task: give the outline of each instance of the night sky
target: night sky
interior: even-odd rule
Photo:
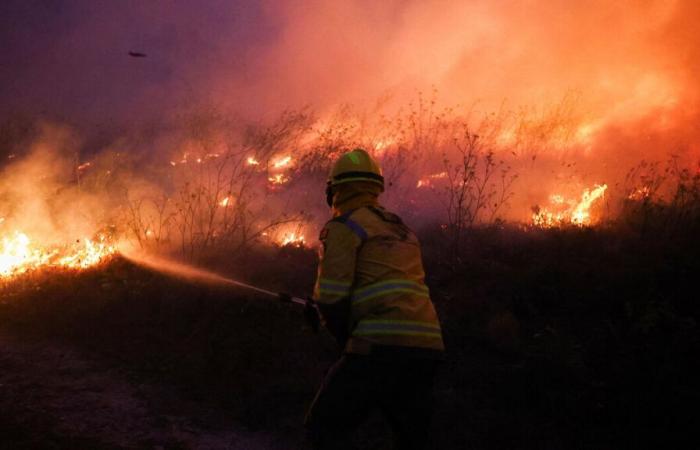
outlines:
[[[248,53],[257,47],[268,45],[276,36],[278,27],[262,10],[256,1],[224,1],[190,2],[179,1],[9,0],[0,4],[0,82],[1,114],[7,114],[18,110],[29,114],[42,113],[67,120],[120,119],[132,116],[147,117],[186,101],[193,102],[206,93],[201,90],[212,77],[221,72],[231,73],[231,66],[241,67],[234,76],[243,81],[253,75],[245,63]],[[128,55],[130,51],[146,53],[147,58],[134,58]]]
[[[698,94],[697,73],[700,49],[697,23],[700,19],[700,3],[695,1],[642,0],[573,2],[567,1],[483,0],[446,2],[413,0],[358,1],[200,1],[4,0],[0,5],[0,115],[3,119],[20,113],[72,124],[139,122],[205,106],[226,108],[246,117],[268,117],[286,109],[310,105],[322,112],[344,102],[371,108],[381,98],[415,98],[416,92],[436,89],[445,104],[478,104],[488,110],[507,100],[512,105],[536,105],[559,99],[568,92],[577,92],[582,110],[598,120],[592,125],[599,129],[609,124],[665,115],[667,122],[687,121],[697,116]],[[146,58],[131,58],[129,51],[146,53]]]

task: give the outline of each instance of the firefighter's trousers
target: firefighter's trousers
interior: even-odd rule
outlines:
[[[306,417],[306,428],[314,448],[319,450],[352,448],[352,433],[368,416],[373,410],[378,409],[383,413],[393,430],[396,450],[427,449],[432,407],[432,391],[434,375],[437,364],[436,360],[401,357],[372,356],[345,354],[328,372]]]

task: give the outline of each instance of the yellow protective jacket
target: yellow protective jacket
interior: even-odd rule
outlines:
[[[323,243],[314,295],[328,328],[348,353],[366,354],[394,349],[398,351],[438,357],[444,349],[440,325],[425,282],[420,246],[415,234],[395,215],[387,211],[377,203],[378,188],[366,183],[353,183],[337,194],[334,203],[335,217],[325,225],[319,238]]]

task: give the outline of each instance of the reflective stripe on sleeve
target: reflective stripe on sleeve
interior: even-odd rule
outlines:
[[[429,289],[424,284],[409,280],[404,280],[397,279],[393,280],[387,280],[369,285],[355,291],[352,298],[354,304],[359,304],[371,299],[382,296],[395,293],[408,293],[419,296],[425,297],[429,297]]]
[[[319,292],[324,295],[333,297],[338,296],[342,297],[349,295],[352,283],[334,280],[326,279],[319,279]]]
[[[441,338],[441,329],[438,324],[431,322],[412,321],[402,320],[378,320],[366,319],[360,321],[353,332],[354,336],[391,335],[416,336],[422,337]]]

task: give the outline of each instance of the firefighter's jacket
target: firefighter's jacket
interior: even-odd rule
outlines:
[[[321,233],[322,248],[314,296],[329,329],[348,353],[370,354],[379,349],[416,350],[416,354],[438,356],[444,349],[440,325],[426,285],[419,243],[415,235],[398,217],[378,205],[376,196],[368,186],[369,192],[345,193],[346,201],[336,199],[334,218],[326,224]],[[348,187],[357,190],[357,185]]]

